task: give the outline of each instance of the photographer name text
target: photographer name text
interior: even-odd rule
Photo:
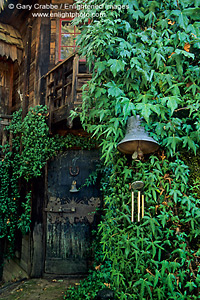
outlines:
[[[22,3],[12,4],[12,3],[8,5],[9,10],[10,9],[15,9],[15,8],[19,10],[28,10],[30,11],[34,9],[37,10],[64,10],[75,9],[80,10],[87,9],[85,10],[98,9],[120,9],[118,10],[125,9],[129,9],[129,6],[127,5],[107,5],[103,4],[99,5],[89,5],[85,4],[81,5],[77,5],[75,4],[71,5],[64,3],[58,5],[56,4],[41,4],[37,3],[33,4],[20,4]]]

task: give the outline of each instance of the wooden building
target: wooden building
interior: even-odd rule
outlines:
[[[70,23],[76,11],[72,0],[67,3],[63,0],[42,1],[8,0],[5,8],[0,14],[0,107],[1,139],[3,144],[5,137],[2,130],[14,111],[22,107],[24,116],[30,107],[40,104],[47,104],[49,108],[49,124],[52,134],[57,133],[67,134],[71,132],[75,133],[82,132],[79,120],[72,122],[69,117],[70,110],[81,103],[81,86],[91,78],[84,59],[80,59],[75,52],[75,44],[74,37],[80,33],[79,29]],[[38,277],[51,275],[74,275],[87,273],[89,260],[88,254],[91,238],[91,230],[96,226],[97,220],[96,208],[100,206],[100,196],[98,187],[94,186],[90,188],[85,187],[78,192],[71,192],[72,180],[76,180],[78,186],[82,185],[91,172],[95,170],[98,159],[98,150],[71,150],[59,155],[48,163],[41,178],[35,180],[33,184],[32,217],[31,232],[22,238],[16,250],[16,257],[4,266],[4,280],[22,277]]]

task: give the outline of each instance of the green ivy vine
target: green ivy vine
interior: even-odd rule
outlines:
[[[0,193],[0,238],[6,240],[8,252],[11,253],[14,248],[16,230],[19,229],[24,234],[28,232],[30,228],[31,216],[31,187],[30,182],[32,178],[40,176],[42,167],[44,166],[46,162],[54,153],[55,149],[49,135],[49,130],[45,120],[47,113],[47,107],[37,106],[30,109],[24,119],[22,119],[22,111],[21,109],[13,114],[12,120],[6,129],[8,134],[8,139],[11,141],[5,144],[2,149],[3,154],[3,158],[0,163],[0,184],[1,188]],[[21,190],[21,185],[25,191],[26,195],[22,197]]]
[[[91,9],[86,10],[75,20],[75,24],[89,24],[83,26],[82,32],[77,39],[80,55],[86,56],[89,66],[93,66],[93,75],[91,81],[83,87],[83,99],[82,112],[79,114],[84,128],[96,138],[101,148],[101,157],[105,168],[110,168],[111,172],[107,179],[104,191],[105,206],[103,219],[99,227],[103,257],[102,264],[108,260],[110,264],[110,285],[116,292],[116,298],[121,300],[168,299],[199,299],[200,287],[200,240],[199,183],[191,168],[189,153],[198,161],[200,136],[200,69],[199,65],[200,37],[200,1],[182,0],[169,1],[125,0],[99,1],[88,0],[84,1]],[[123,139],[128,117],[138,115],[143,118],[143,126],[160,145],[160,150],[153,155],[144,157],[144,161],[130,160],[117,151],[117,144]],[[130,222],[131,193],[128,186],[136,180],[142,180],[145,184],[144,188],[145,200],[145,215],[141,222]],[[82,287],[87,290],[93,286],[89,278]],[[73,299],[79,299],[81,287],[73,295]],[[65,299],[71,299],[71,291],[67,291]],[[94,296],[86,296],[80,299],[95,299]],[[71,115],[76,116],[78,112],[74,111]],[[82,1],[75,1],[80,5]],[[104,279],[104,273],[100,275]]]

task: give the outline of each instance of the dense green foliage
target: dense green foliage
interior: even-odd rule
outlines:
[[[92,249],[94,252],[94,265],[89,272],[87,279],[83,280],[79,286],[76,288],[70,287],[69,286],[67,295],[64,296],[64,299],[93,299],[96,295],[97,291],[107,287],[110,287],[111,277],[110,279],[111,273],[111,265],[110,261],[105,261],[105,259],[103,263],[103,255],[101,247],[99,247],[99,242],[97,236],[92,245]],[[96,234],[95,231],[94,234]],[[89,282],[90,284],[87,283]]]
[[[125,10],[109,9],[105,10],[105,17],[91,22],[83,32],[79,39],[82,50],[82,55],[86,55],[89,63],[95,62],[95,72],[89,86],[89,92],[85,92],[82,116],[84,127],[98,137],[102,137],[103,152],[106,153],[106,162],[110,159],[112,152],[116,147],[116,143],[123,137],[122,129],[126,123],[128,116],[139,114],[146,120],[146,127],[166,150],[168,154],[172,155],[181,148],[192,149],[195,153],[199,137],[199,95],[198,91],[200,78],[198,62],[199,56],[199,29],[198,14],[200,8],[196,7],[192,8],[189,1],[177,4],[177,2],[167,1],[112,1],[107,4],[129,5],[129,9]]]
[[[49,130],[45,120],[45,117],[47,113],[47,107],[38,106],[30,110],[23,120],[22,117],[22,111],[20,110],[13,114],[13,118],[9,126],[6,127],[10,141],[7,142],[2,149],[4,157],[0,163],[0,216],[0,238],[4,238],[7,242],[8,249],[12,252],[14,244],[16,231],[19,228],[24,235],[29,230],[31,218],[31,188],[29,183],[31,179],[41,175],[41,170],[47,160],[53,153],[55,149],[52,146],[51,140],[49,136]],[[26,191],[22,191],[27,194],[22,196],[20,188],[21,187]]]
[[[200,254],[199,250],[200,240],[200,201],[197,194],[198,184],[189,177],[190,169],[186,159],[182,160],[185,151],[195,156],[199,147],[200,117],[200,71],[199,67],[200,31],[200,1],[170,0],[161,1],[133,0],[97,1],[88,0],[86,5],[97,5],[78,18],[76,22],[85,23],[90,19],[89,25],[83,26],[82,34],[78,38],[81,55],[86,56],[90,66],[94,63],[93,76],[83,94],[83,103],[81,117],[83,127],[100,141],[103,164],[112,168],[105,192],[105,215],[99,227],[99,232],[103,249],[104,259],[111,261],[111,286],[117,289],[117,299],[200,299]],[[153,138],[159,142],[161,150],[141,161],[128,159],[117,151],[117,143],[123,138],[128,117],[138,115],[144,118],[143,124]],[[128,184],[136,180],[142,180],[145,184],[144,188],[145,200],[145,215],[141,222],[132,223],[130,217],[131,195]],[[79,296],[80,287],[73,299],[89,299]],[[92,284],[88,279],[87,290]],[[70,300],[70,291],[65,298]],[[84,1],[77,1],[79,5]]]
[[[51,138],[49,134],[49,129],[46,123],[46,119],[48,115],[47,107],[41,105],[30,109],[24,119],[22,119],[22,111],[21,109],[13,114],[12,120],[6,129],[8,133],[8,142],[2,148],[4,157],[0,162],[0,239],[7,241],[7,246],[9,255],[13,251],[15,239],[16,231],[19,230],[24,234],[28,232],[30,228],[31,218],[31,199],[32,195],[31,186],[31,179],[38,177],[42,174],[42,169],[49,158],[61,151],[75,147],[91,149],[96,146],[95,140],[88,137],[76,136],[68,134],[64,137],[57,136]]]

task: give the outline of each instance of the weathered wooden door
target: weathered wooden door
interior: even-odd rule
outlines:
[[[100,206],[100,198],[97,186],[81,187],[92,172],[95,171],[98,158],[98,151],[94,150],[90,151],[86,150],[72,150],[60,155],[48,163],[48,170],[47,205],[45,209],[47,218],[46,233],[46,246],[45,269],[45,273],[62,274],[71,274],[86,273],[89,256],[89,249],[91,241],[91,229],[95,226],[96,212],[96,208]],[[73,192],[72,184],[75,180],[76,186],[79,191]]]

